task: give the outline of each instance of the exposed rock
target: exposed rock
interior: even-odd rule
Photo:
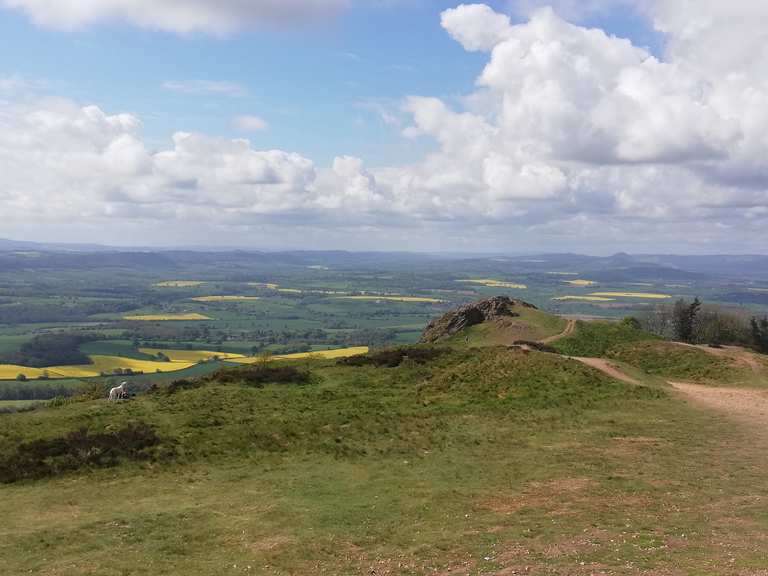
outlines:
[[[517,307],[528,308],[536,308],[533,305],[504,296],[498,296],[464,305],[447,313],[441,317],[430,322],[422,334],[421,343],[431,343],[452,336],[469,327],[498,319],[519,316],[513,309]]]

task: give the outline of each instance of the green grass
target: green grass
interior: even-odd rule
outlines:
[[[718,357],[699,349],[662,341],[639,342],[619,344],[608,351],[607,356],[639,368],[648,374],[669,378],[722,384],[735,382],[752,376],[744,368],[735,364],[727,358]]]
[[[12,409],[26,408],[40,403],[40,400],[0,400],[0,410],[9,408]]]
[[[569,356],[592,357],[603,357],[613,348],[619,344],[654,340],[658,340],[657,336],[621,323],[605,322],[595,322],[577,321],[575,333],[570,336],[557,341],[551,345],[561,353]]]
[[[736,429],[693,410],[659,389],[624,385],[576,362],[544,354],[488,348],[458,352],[424,365],[405,364],[398,368],[344,367],[321,361],[313,369],[315,383],[307,386],[271,386],[261,389],[216,384],[171,395],[148,395],[118,406],[96,400],[0,417],[0,458],[14,451],[21,441],[59,437],[83,425],[93,432],[112,431],[133,421],[150,423],[176,456],[168,461],[124,462],[119,466],[3,486],[0,502],[0,573],[115,574],[357,574],[361,573],[428,574],[435,572],[490,573],[525,565],[536,573],[623,573],[625,567],[704,573],[736,552],[735,571],[760,561],[768,546],[754,534],[765,534],[768,521],[757,495],[768,496],[768,481]]]
[[[439,344],[459,348],[504,345],[509,345],[518,340],[536,341],[560,333],[566,328],[566,321],[560,317],[538,309],[519,307],[513,309],[519,316],[507,318],[503,318],[498,321],[472,326],[443,341]]]

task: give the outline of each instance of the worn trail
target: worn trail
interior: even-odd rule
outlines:
[[[569,319],[565,328],[561,333],[539,340],[540,344],[549,344],[572,335],[574,333],[576,326],[576,321],[572,319]]]
[[[668,382],[672,386],[691,402],[700,406],[717,410],[760,431],[762,435],[768,436],[768,390],[737,388],[723,388],[680,382]]]

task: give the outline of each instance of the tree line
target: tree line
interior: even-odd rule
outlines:
[[[704,304],[697,297],[692,301],[681,298],[672,304],[661,304],[637,320],[642,328],[664,338],[692,344],[725,345],[736,345],[750,347],[762,353],[768,353],[768,316],[754,315],[743,309],[737,309],[711,304]]]

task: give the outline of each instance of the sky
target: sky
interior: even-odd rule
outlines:
[[[0,238],[129,246],[234,246],[261,249],[317,249],[504,252],[768,253],[768,37],[768,4],[760,0],[500,0],[473,4],[435,0],[0,0]]]

